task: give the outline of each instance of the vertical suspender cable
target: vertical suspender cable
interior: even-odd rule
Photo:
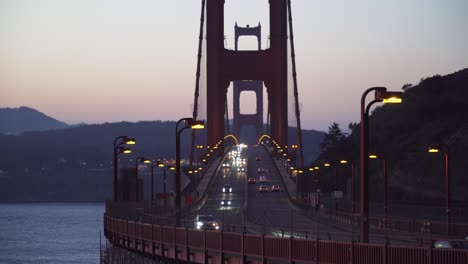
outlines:
[[[200,84],[200,71],[202,54],[203,34],[204,18],[205,4],[205,0],[202,0],[201,7],[200,27],[199,34],[198,54],[197,57],[197,69],[196,73],[195,92],[194,96],[193,115],[193,119],[197,121],[198,111],[198,103]],[[192,129],[191,131],[191,135],[190,158],[190,165],[192,165],[193,161],[194,152],[195,138],[196,129]]]
[[[298,96],[298,92],[296,72],[295,53],[293,35],[292,17],[291,6],[291,2],[292,1],[288,0],[288,14],[289,20],[290,42],[291,48],[292,70],[293,80],[294,86],[295,112],[297,124],[297,131],[299,151],[299,167],[302,168],[304,167],[303,153],[302,142],[302,135],[300,119],[299,103]]]
[[[228,102],[228,100],[226,100],[225,103],[225,108],[226,118],[227,134],[231,134],[229,120]]]

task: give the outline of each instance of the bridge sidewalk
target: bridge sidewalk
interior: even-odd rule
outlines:
[[[223,157],[217,157],[210,163],[209,167],[205,170],[203,175],[200,181],[196,186],[193,195],[193,202],[195,205],[198,204],[203,204],[204,202],[203,201],[206,197],[206,192],[209,186],[219,167],[220,162],[222,161]],[[189,207],[189,205],[185,203],[185,206]]]

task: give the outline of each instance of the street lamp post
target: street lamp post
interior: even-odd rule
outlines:
[[[385,233],[386,243],[388,243],[388,223],[387,225],[388,219],[388,198],[387,171],[387,167],[386,160],[382,154],[378,155],[379,154],[369,154],[369,158],[372,159],[377,159],[382,161],[382,171],[384,182],[384,223]]]
[[[127,154],[131,153],[131,149],[120,147],[124,144],[130,145],[134,145],[136,142],[134,138],[130,138],[126,136],[119,136],[115,138],[113,145],[113,152],[114,150],[113,157],[114,161],[113,164],[114,168],[113,183],[113,200],[117,202],[118,183],[118,178],[117,180],[118,171],[117,173],[118,167],[118,157],[117,159],[118,154],[122,153]]]
[[[136,159],[135,166],[135,201],[138,202],[139,191],[138,184],[138,168],[139,164],[143,163],[146,164],[150,164],[151,162],[150,160],[143,157],[139,157]]]
[[[351,161],[350,163],[351,165],[351,189],[352,209],[351,228],[352,234],[352,241],[354,241],[354,227],[356,211],[355,200],[355,163]],[[347,164],[348,162],[348,160],[343,160],[345,159],[341,160],[340,159],[340,164]]]
[[[326,167],[333,167],[333,175],[334,185],[333,189],[334,207],[335,211],[337,211],[337,177],[338,173],[337,172],[337,168],[336,164],[328,163],[324,163],[323,166]]]
[[[159,166],[160,162],[158,161],[153,161],[151,164],[151,201],[155,200],[154,199],[154,167],[155,167]]]
[[[164,208],[166,208],[167,201],[166,182],[166,164],[165,166],[164,162],[159,162],[158,165],[158,167],[163,168],[163,198]]]
[[[352,207],[352,211],[353,217],[356,213],[355,198],[355,164],[354,162],[350,162],[351,166],[351,193]],[[347,164],[348,162],[348,160],[340,160],[340,164]]]
[[[370,107],[375,103],[379,102],[390,103],[402,103],[402,92],[390,92],[384,87],[373,87],[368,89],[362,94],[360,108],[361,113],[360,146],[361,179],[361,202],[360,215],[361,241],[365,243],[369,243],[369,208],[368,185],[368,132],[368,123]],[[373,91],[375,92],[375,99],[373,100],[366,106],[366,96]]]
[[[444,153],[445,157],[445,189],[446,195],[445,199],[446,213],[446,234],[450,236],[450,209],[451,209],[450,205],[451,201],[450,184],[449,158],[449,150],[448,145],[444,144],[437,144],[439,145],[429,147],[428,152],[431,153],[436,153],[440,152]]]
[[[189,128],[196,129],[204,129],[204,121],[197,121],[192,118],[181,118],[176,124],[175,130],[176,138],[176,152],[175,180],[176,198],[177,220],[178,225],[180,221],[181,199],[181,191],[180,158],[180,135],[182,131]],[[185,123],[183,127],[179,130],[178,126],[181,122]]]

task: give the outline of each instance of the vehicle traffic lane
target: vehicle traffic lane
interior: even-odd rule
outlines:
[[[243,217],[246,193],[245,192],[246,177],[247,173],[245,172],[238,172],[237,169],[241,166],[246,168],[246,164],[237,164],[226,155],[222,162],[230,165],[226,167],[221,166],[208,192],[208,197],[206,202],[202,208],[196,212],[192,213],[189,217],[193,220],[197,215],[202,214],[213,215],[215,219],[219,222],[222,229],[227,229],[234,225],[239,225],[243,222]],[[232,188],[231,193],[227,188]],[[226,187],[224,193],[222,187]],[[223,200],[226,204],[220,204]]]
[[[250,222],[272,228],[301,230],[313,234],[319,232],[321,237],[326,233],[342,233],[343,231],[334,227],[326,225],[306,216],[299,210],[293,209],[290,203],[289,198],[279,174],[268,152],[263,146],[252,148],[249,157],[249,165],[248,172],[255,171],[257,183],[248,185],[248,196],[247,215]],[[259,192],[258,188],[262,183],[258,183],[259,177],[258,168],[264,168],[267,181],[265,185],[269,188],[269,192]],[[271,185],[280,185],[280,192],[271,192]]]

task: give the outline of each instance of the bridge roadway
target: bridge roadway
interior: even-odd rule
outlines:
[[[400,246],[393,244],[370,244],[350,242],[350,238],[338,227],[334,226],[332,221],[320,221],[320,227],[312,215],[306,215],[310,211],[298,209],[291,201],[285,189],[293,187],[288,178],[276,164],[277,160],[273,160],[264,146],[252,147],[243,153],[247,158],[247,172],[237,172],[237,167],[232,165],[229,169],[208,170],[217,172],[210,184],[206,184],[209,179],[204,179],[202,186],[211,186],[207,189],[208,197],[203,206],[186,217],[185,227],[176,227],[172,224],[145,218],[143,214],[134,220],[106,211],[104,219],[104,234],[114,247],[124,249],[123,253],[115,256],[108,255],[107,263],[114,263],[112,259],[119,259],[126,256],[134,261],[133,253],[152,259],[156,258],[162,261],[201,263],[326,263],[362,263],[366,264],[381,263],[421,264],[426,263],[440,264],[445,263],[468,263],[468,251],[457,249],[436,249],[429,247]],[[213,214],[221,223],[221,229],[227,232],[202,231],[187,227],[193,227],[193,218],[198,214]],[[263,193],[258,192],[258,175],[257,171],[258,167],[266,168],[269,188],[273,184],[279,184],[282,190],[278,193],[267,192]],[[234,191],[230,194],[222,193],[222,186],[227,183],[231,184]],[[221,199],[231,199],[232,203],[231,207],[225,208],[220,205]],[[290,229],[307,231],[308,239],[302,239],[306,232],[290,234]],[[257,178],[257,184],[247,184],[248,177]],[[317,227],[320,228],[320,239],[315,239]],[[224,163],[228,160],[223,158],[220,162]],[[256,157],[260,157],[262,161],[256,161]],[[336,241],[327,241],[322,238],[329,239]],[[328,233],[333,235],[328,238]],[[248,232],[238,232],[244,230]]]
[[[246,172],[238,172],[237,168],[241,166],[230,160],[226,154],[221,163],[229,163],[230,167],[226,168],[220,167],[208,192],[208,197],[205,204],[197,211],[192,213],[186,218],[187,226],[194,226],[193,220],[197,214],[211,214],[218,220],[222,229],[229,231],[239,231],[243,229],[248,232],[255,233],[261,233],[279,236],[290,236],[292,229],[294,237],[316,237],[319,232],[319,238],[324,238],[351,241],[351,235],[340,228],[325,222],[317,222],[315,218],[306,215],[302,210],[291,204],[289,197],[278,170],[267,149],[261,145],[248,147],[242,151],[241,158],[246,158]],[[258,168],[264,168],[268,183],[259,183],[259,177]],[[233,189],[232,193],[222,193],[222,187],[228,183]],[[267,185],[269,192],[259,192],[259,185]],[[280,192],[272,192],[270,187],[275,184],[280,186]],[[247,178],[252,178],[256,179],[256,184],[248,184]],[[222,206],[221,201],[231,201],[231,206]],[[257,157],[262,160],[257,161]]]

